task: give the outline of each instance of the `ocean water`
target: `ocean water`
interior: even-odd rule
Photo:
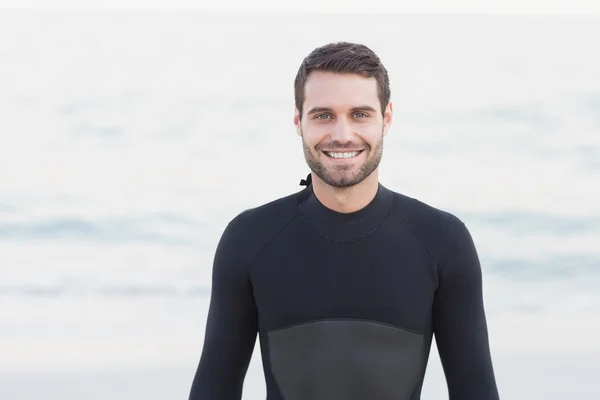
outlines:
[[[512,316],[547,334],[537,350],[600,351],[594,339],[599,334],[600,300],[600,54],[593,49],[600,34],[600,20],[580,17],[541,17],[229,14],[116,12],[0,12],[0,354],[0,372],[19,375],[159,366],[182,368],[190,378],[201,350],[214,249],[227,222],[242,210],[301,189],[297,184],[308,172],[293,125],[293,80],[300,62],[313,48],[331,41],[345,40],[366,43],[380,55],[391,76],[394,122],[385,143],[380,179],[386,186],[458,215],[472,231],[482,262],[486,303],[494,346],[500,357],[518,349],[520,337],[505,339]],[[252,387],[260,387],[261,368],[255,363],[248,379]],[[583,321],[587,330],[578,332],[566,322]],[[7,391],[11,399],[34,398]],[[546,325],[530,323],[542,315]]]

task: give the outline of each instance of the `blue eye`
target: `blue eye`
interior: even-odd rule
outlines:
[[[364,113],[360,112],[358,112],[354,114],[356,115],[354,116],[361,114],[365,117],[368,117],[368,115]]]
[[[315,116],[315,119],[325,119],[320,117],[329,117],[329,115],[325,114],[322,114]]]

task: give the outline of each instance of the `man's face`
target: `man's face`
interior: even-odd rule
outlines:
[[[305,98],[301,120],[297,109],[294,119],[298,133],[302,138],[305,157],[308,166],[321,180],[333,187],[346,188],[360,183],[377,169],[382,157],[383,139],[391,122],[391,103],[386,108],[385,118],[382,115],[378,96],[377,83],[374,78],[366,78],[357,74],[343,74],[320,71],[314,71],[309,74],[305,87]]]

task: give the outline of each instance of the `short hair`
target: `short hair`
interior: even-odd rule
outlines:
[[[340,73],[353,73],[361,75],[368,78],[375,78],[377,83],[378,95],[382,114],[384,114],[390,99],[391,94],[388,73],[380,59],[371,49],[364,45],[355,43],[345,42],[337,42],[324,45],[313,50],[302,62],[297,73],[294,83],[294,90],[295,104],[300,113],[301,118],[303,110],[303,103],[305,99],[305,85],[310,72],[315,71],[326,71]]]

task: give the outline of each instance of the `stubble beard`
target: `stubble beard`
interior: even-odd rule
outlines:
[[[341,165],[328,168],[321,162],[319,157],[328,157],[320,149],[319,145],[313,150],[304,142],[304,135],[302,135],[302,140],[305,159],[310,169],[314,173],[323,181],[330,186],[341,189],[347,189],[360,183],[372,174],[377,168],[381,162],[383,150],[383,131],[381,138],[373,148],[369,146],[363,150],[366,156],[364,163],[354,172],[356,165]],[[358,147],[351,143],[345,145],[338,142],[334,142],[327,148],[334,148],[340,150],[355,148]]]

